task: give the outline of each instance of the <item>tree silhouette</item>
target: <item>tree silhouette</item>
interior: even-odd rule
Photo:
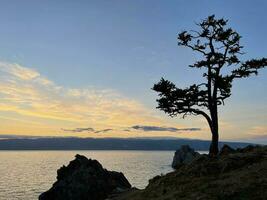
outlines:
[[[173,117],[183,113],[183,118],[189,115],[200,115],[204,116],[208,123],[212,134],[212,140],[209,151],[210,155],[213,156],[218,154],[218,141],[219,137],[218,128],[218,105],[224,105],[224,100],[231,96],[232,83],[235,78],[244,78],[254,74],[257,75],[259,69],[267,66],[267,58],[253,59],[243,62],[239,60],[239,55],[245,54],[240,50],[244,47],[240,45],[240,40],[241,36],[231,28],[227,27],[228,20],[222,19],[216,19],[214,15],[212,15],[205,19],[200,23],[196,24],[200,30],[196,31],[184,31],[178,34],[178,45],[187,47],[201,54],[202,59],[189,66],[195,68],[202,68],[206,71],[202,74],[206,81],[199,84],[194,84],[184,89],[177,88],[173,83],[162,78],[159,82],[154,85],[152,89],[158,92],[159,98],[157,100],[158,104],[158,108]]]

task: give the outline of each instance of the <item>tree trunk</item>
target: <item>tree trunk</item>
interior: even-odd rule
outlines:
[[[219,140],[218,128],[216,131],[216,128],[212,130],[212,140],[210,145],[209,154],[209,155],[213,157],[217,155],[219,151],[218,146],[218,138]]]
[[[218,144],[219,137],[218,128],[218,118],[217,105],[215,105],[211,111],[211,125],[210,127],[212,135],[212,140],[210,145],[209,154],[209,155],[213,157],[217,155],[219,151]]]

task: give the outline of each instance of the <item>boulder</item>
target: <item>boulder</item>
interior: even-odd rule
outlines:
[[[225,144],[221,149],[219,153],[220,156],[228,155],[229,154],[237,152],[236,151],[236,150]]]
[[[199,153],[194,151],[195,150],[189,147],[191,146],[187,145],[182,145],[175,153],[172,164],[172,167],[176,169],[180,167],[181,165],[190,163],[193,159],[201,155]]]
[[[103,168],[101,164],[96,160],[88,159],[84,156],[80,155],[76,155],[74,160],[70,162],[68,166],[64,166],[60,168],[57,172],[57,181],[53,184],[52,188],[47,191],[43,193],[39,196],[39,200],[102,200],[106,199],[110,195],[116,193],[125,191],[131,188],[130,184],[123,174],[118,172],[113,171],[109,171]]]

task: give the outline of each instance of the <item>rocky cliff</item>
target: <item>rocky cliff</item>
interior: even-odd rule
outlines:
[[[122,192],[128,190],[131,186],[127,179],[126,179],[122,173],[111,171],[104,169],[100,163],[96,160],[92,160],[80,155],[76,155],[74,160],[70,162],[68,166],[64,166],[60,168],[57,172],[57,181],[53,185],[51,189],[43,193],[39,196],[39,200],[104,200],[110,195]]]

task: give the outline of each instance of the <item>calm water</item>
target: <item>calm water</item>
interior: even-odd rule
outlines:
[[[97,159],[103,166],[109,170],[122,171],[132,185],[139,188],[143,188],[148,184],[148,180],[153,177],[160,174],[164,174],[172,170],[170,164],[171,164],[174,152],[172,151],[0,151],[0,200],[29,200],[38,199],[39,194],[49,189],[54,181],[56,180],[56,170],[63,165],[67,165],[74,157],[78,153],[86,156],[89,158]]]

